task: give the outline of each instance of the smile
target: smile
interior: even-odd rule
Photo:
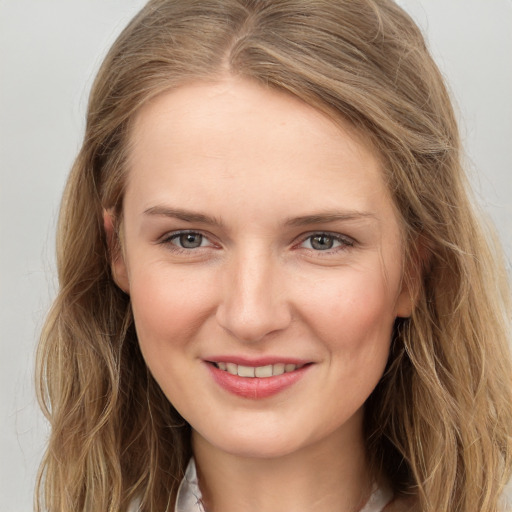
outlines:
[[[301,361],[272,361],[267,358],[257,361],[240,360],[235,363],[231,358],[223,357],[220,361],[215,358],[204,361],[214,381],[224,390],[240,398],[255,400],[264,399],[280,393],[297,384],[309,371],[315,365],[311,362]]]
[[[292,372],[304,366],[290,363],[282,363],[270,364],[262,366],[250,366],[240,365],[229,362],[213,362],[215,367],[232,375],[236,375],[240,377],[251,378],[267,378]]]

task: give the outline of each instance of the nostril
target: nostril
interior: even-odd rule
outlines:
[[[247,343],[252,343],[259,342],[271,335],[275,334],[287,328],[291,324],[292,316],[286,303],[278,304],[269,302],[268,304],[250,305],[232,304],[234,305],[224,304],[218,308],[216,316],[218,324],[236,340]]]

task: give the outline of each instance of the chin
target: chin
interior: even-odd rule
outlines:
[[[289,425],[287,429],[265,429],[235,428],[227,429],[222,432],[212,433],[207,433],[208,435],[203,435],[199,434],[207,444],[213,446],[219,451],[238,457],[261,459],[279,458],[288,456],[310,445],[315,443],[316,439],[296,426],[291,429]],[[298,437],[297,433],[303,434]]]
[[[298,447],[288,442],[284,443],[276,440],[232,440],[225,446],[218,446],[219,449],[234,456],[243,458],[262,459],[273,459],[285,457],[298,451]]]

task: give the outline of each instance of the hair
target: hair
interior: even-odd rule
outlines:
[[[506,272],[491,230],[479,220],[462,166],[463,157],[453,108],[441,75],[429,54],[421,32],[408,15],[391,0],[151,0],[121,33],[103,63],[91,91],[84,142],[69,177],[60,212],[57,247],[59,292],[45,324],[38,352],[39,398],[52,427],[49,443],[40,471],[36,500],[38,506],[56,512],[124,511],[137,498],[143,511],[173,510],[176,491],[191,453],[189,426],[174,409],[149,373],[139,350],[128,296],[115,285],[111,271],[111,255],[103,226],[103,210],[108,209],[121,219],[131,123],[139,109],[155,96],[194,81],[216,81],[227,75],[242,77],[297,97],[337,121],[348,122],[371,142],[382,159],[383,172],[401,222],[404,244],[406,279],[416,301],[411,318],[396,320],[387,370],[366,404],[364,426],[370,462],[375,471],[386,476],[397,495],[413,495],[418,511],[489,512],[499,510],[499,498],[511,472],[512,391],[509,347],[510,305]]]

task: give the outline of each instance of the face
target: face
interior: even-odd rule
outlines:
[[[362,407],[383,373],[388,356],[392,327],[397,316],[409,316],[411,300],[402,286],[402,251],[399,225],[376,154],[348,128],[344,128],[292,97],[237,78],[215,83],[189,85],[160,96],[141,110],[133,126],[123,218],[123,254],[112,263],[117,282],[130,296],[141,350],[153,375],[172,404],[192,426],[194,435],[215,449],[245,456],[274,457],[291,453],[327,439],[361,434]]]

